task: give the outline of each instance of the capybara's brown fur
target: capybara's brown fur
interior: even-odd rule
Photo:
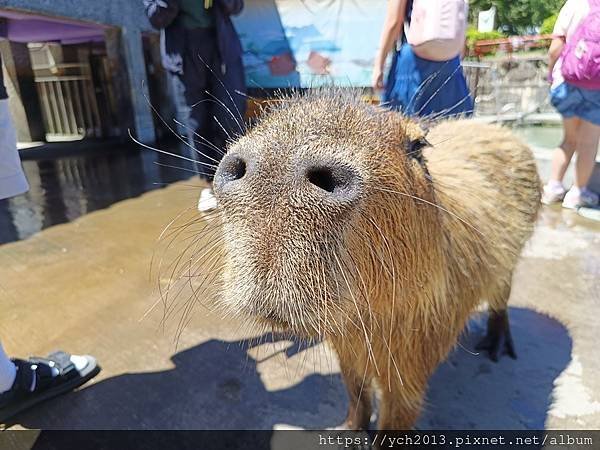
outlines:
[[[378,424],[379,429],[405,429],[413,426],[420,412],[428,378],[450,351],[474,309],[485,300],[491,305],[490,327],[484,345],[494,358],[504,345],[512,353],[506,310],[512,275],[523,246],[532,233],[540,202],[540,183],[531,151],[505,128],[463,120],[441,122],[425,136],[430,146],[423,148],[424,159],[417,158],[425,135],[419,126],[399,114],[365,104],[353,96],[333,91],[290,98],[278,104],[253,130],[233,144],[218,169],[214,185],[222,218],[225,247],[223,303],[236,313],[243,313],[261,323],[302,337],[327,339],[335,348],[350,397],[349,427],[366,428],[371,414],[372,389],[376,386],[382,392]]]

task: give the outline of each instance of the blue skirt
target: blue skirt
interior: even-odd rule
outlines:
[[[593,90],[582,88],[564,82],[552,89],[550,95],[552,104],[563,117],[567,118],[578,117],[596,125],[600,125],[600,90]]]
[[[426,60],[419,57],[414,53],[411,46],[405,43],[394,55],[382,100],[389,107],[400,111],[409,116],[427,117],[434,119],[462,115],[470,116],[473,111],[473,104],[458,56],[452,60],[440,62]]]

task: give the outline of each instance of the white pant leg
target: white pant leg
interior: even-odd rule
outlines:
[[[5,352],[0,342],[0,393],[9,390],[13,385],[16,375],[16,367],[13,363],[8,357]]]
[[[27,191],[29,188],[25,175],[22,168],[17,148],[16,133],[10,115],[8,104],[8,99],[0,100],[0,200],[21,194]]]

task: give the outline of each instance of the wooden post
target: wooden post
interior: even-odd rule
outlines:
[[[111,84],[113,91],[113,96],[118,107],[119,115],[119,121],[126,137],[129,130],[142,142],[149,143],[155,141],[155,133],[151,109],[146,100],[148,96],[148,85],[146,73],[141,34],[136,28],[112,28],[105,31],[105,38]]]

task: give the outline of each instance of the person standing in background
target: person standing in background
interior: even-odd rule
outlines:
[[[242,132],[246,107],[244,71],[242,61],[242,46],[229,16],[240,14],[243,8],[243,0],[143,0],[147,15],[152,26],[162,31],[163,66],[181,79],[185,90],[185,101],[191,110],[189,127],[193,134],[194,147],[198,152],[197,163],[200,176],[210,183],[213,179],[216,167],[224,154],[227,140]],[[214,209],[217,204],[210,187],[201,191],[198,209],[204,212]]]
[[[549,51],[549,79],[551,83],[550,99],[553,105],[562,116],[564,135],[562,144],[554,151],[551,178],[544,187],[542,201],[546,204],[562,202],[562,206],[569,209],[598,206],[599,195],[589,190],[587,186],[593,171],[600,137],[600,49],[600,0],[568,0],[560,11],[553,33],[553,38]],[[563,179],[574,153],[578,155],[575,165],[575,178],[573,186],[567,191],[563,185]],[[584,70],[582,61],[590,61]]]
[[[8,357],[0,342],[0,423],[4,423],[10,417],[41,402],[70,391],[84,384],[101,370],[92,356],[71,355],[61,351],[53,353],[46,358],[12,359]],[[29,186],[22,168],[18,152],[16,134],[10,115],[7,92],[3,83],[2,59],[0,54],[0,201],[28,192]]]
[[[392,108],[400,111],[409,116],[416,116],[434,119],[471,114],[473,110],[473,104],[462,69],[460,57],[464,47],[468,5],[467,0],[388,0],[388,7],[380,41],[380,45],[375,58],[372,79],[372,87],[377,91],[383,91],[382,102]],[[388,55],[399,40],[401,44],[394,53],[391,67],[384,85],[384,67]]]

